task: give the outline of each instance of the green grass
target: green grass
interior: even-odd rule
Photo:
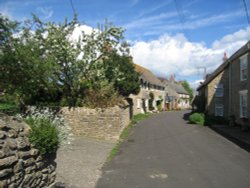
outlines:
[[[122,142],[119,140],[118,142],[111,151],[107,159],[107,163],[108,162],[112,161],[115,156],[119,153],[121,144]]]
[[[4,102],[0,102],[0,112],[3,113],[10,115],[14,115],[18,113],[20,110],[18,106],[14,104]]]
[[[0,103],[0,110],[7,110],[15,108],[16,108],[18,107],[14,104],[6,103]]]
[[[151,116],[151,113],[146,113],[144,114],[138,114],[134,116],[133,117],[131,121],[127,127],[125,127],[120,135],[120,136],[119,140],[115,146],[111,151],[107,159],[108,163],[109,162],[120,152],[120,147],[124,140],[126,140],[129,136],[132,129],[138,122],[143,120]]]

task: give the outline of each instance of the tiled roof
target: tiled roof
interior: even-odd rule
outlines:
[[[164,87],[164,86],[158,78],[149,70],[137,64],[135,64],[135,70],[140,74],[142,79],[146,81],[151,83],[152,84],[157,85],[163,87]]]
[[[230,62],[237,58],[245,53],[250,50],[250,39],[248,42],[237,51],[228,59],[217,68],[213,73],[209,75],[205,81],[196,89],[199,90],[209,83],[220,73],[228,66]]]

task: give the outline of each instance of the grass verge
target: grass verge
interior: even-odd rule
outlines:
[[[8,110],[9,109],[16,108],[16,105],[15,104],[3,103],[0,102],[0,110]]]
[[[143,114],[138,114],[134,116],[133,117],[128,126],[124,128],[116,145],[115,146],[111,151],[107,159],[108,163],[109,162],[120,152],[120,147],[124,140],[126,140],[129,136],[132,129],[138,122],[147,118],[151,116],[151,113],[147,113]]]
[[[14,115],[20,111],[18,110],[20,110],[18,106],[14,104],[4,102],[0,102],[0,111],[1,113],[5,113],[9,115]]]

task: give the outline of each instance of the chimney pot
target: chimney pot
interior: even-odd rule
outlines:
[[[224,51],[223,62],[227,61],[228,57],[227,58],[227,53],[225,52]]]

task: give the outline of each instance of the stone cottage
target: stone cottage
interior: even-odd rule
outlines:
[[[250,124],[249,120],[250,114],[249,106],[250,106],[249,94],[250,86],[249,74],[250,70],[250,41],[249,41],[231,56],[227,59],[225,53],[224,55],[223,62],[212,74],[208,75],[205,81],[199,86],[197,90],[199,93],[200,101],[203,101],[204,105],[200,105],[205,108],[201,110],[204,110],[207,114],[211,115],[224,117],[226,119],[232,119],[238,124],[244,126]]]
[[[154,110],[157,110],[157,106],[164,110],[165,96],[165,88],[164,86],[156,76],[149,70],[139,65],[135,64],[135,69],[140,75],[140,92],[136,95],[131,94],[129,97],[130,101],[131,99],[133,114],[144,113],[149,111],[150,102],[150,98],[152,101],[152,106]],[[153,99],[151,99],[151,96],[153,96]]]
[[[173,75],[171,75],[169,80],[168,80],[164,78],[159,78],[164,85],[165,86],[166,98],[165,103],[166,101],[165,108],[167,110],[186,109],[190,108],[190,96],[188,92],[184,89],[181,82],[176,82],[175,79]]]

